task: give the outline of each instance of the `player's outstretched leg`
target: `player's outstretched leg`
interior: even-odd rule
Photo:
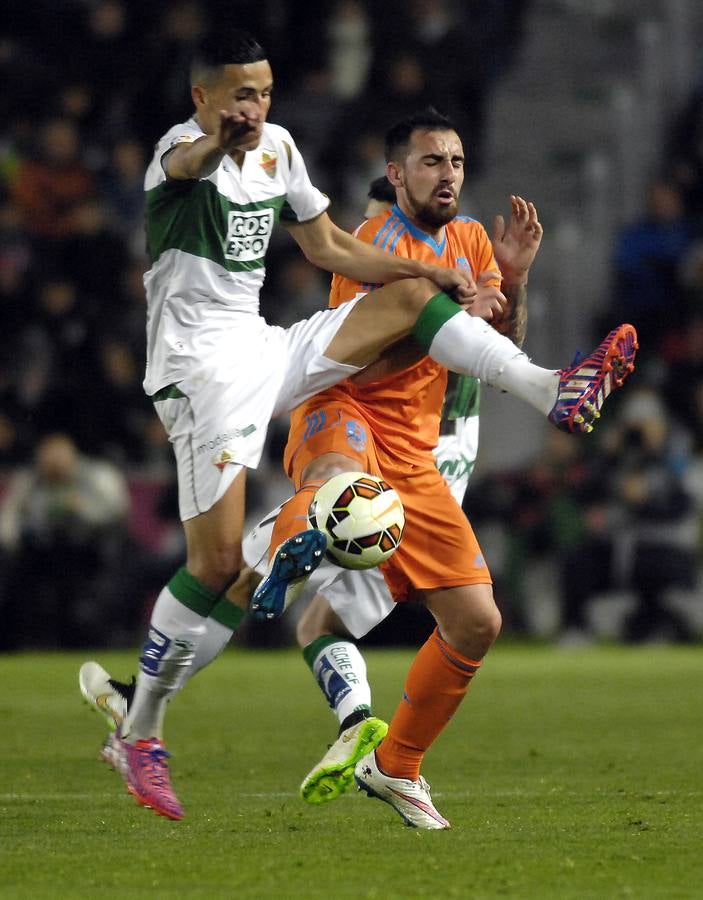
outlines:
[[[327,540],[323,532],[316,529],[307,529],[283,541],[272,556],[265,576],[252,594],[249,609],[253,618],[260,620],[268,620],[276,618],[299,596],[311,574],[323,560],[327,545]]]
[[[375,751],[371,751],[356,764],[354,776],[359,789],[365,791],[369,797],[377,798],[391,805],[408,826],[426,829],[446,829],[451,827],[449,822],[441,815],[432,802],[429,785],[421,775],[416,781],[404,778],[394,778],[383,773],[377,765]]]
[[[628,375],[634,370],[634,361],[638,345],[636,329],[630,324],[622,324],[611,332],[590,355],[559,371],[560,376],[557,400],[548,417],[550,421],[560,429],[569,432],[589,432],[593,430],[593,424],[600,416],[601,409],[608,396],[623,384]]]
[[[375,717],[367,717],[341,732],[338,738],[319,762],[307,775],[301,784],[300,791],[302,799],[311,804],[319,804],[333,800],[350,789],[354,782],[354,769],[357,762],[380,744],[389,729],[387,723]]]

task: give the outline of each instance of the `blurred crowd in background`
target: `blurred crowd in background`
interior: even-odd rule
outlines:
[[[349,230],[362,218],[369,181],[383,172],[383,134],[390,123],[430,102],[451,116],[470,141],[466,180],[480,179],[486,164],[483,139],[498,81],[520,60],[521,39],[531,0],[408,0],[323,2],[152,0],[37,0],[10,4],[0,45],[0,309],[3,336],[0,359],[0,649],[80,646],[106,635],[113,646],[133,642],[142,629],[151,598],[184,558],[170,446],[142,388],[145,343],[143,173],[157,137],[190,114],[188,58],[203,31],[226,17],[253,31],[268,49],[276,80],[271,119],[289,128],[304,154],[314,183],[332,197],[332,219]],[[606,635],[625,640],[691,640],[700,638],[703,591],[698,592],[703,502],[703,78],[680,108],[673,110],[640,219],[625,224],[613,245],[610,293],[584,315],[584,328],[595,341],[618,320],[637,324],[643,349],[639,370],[596,435],[582,441],[551,431],[538,461],[482,476],[479,464],[466,503],[496,577],[496,595],[510,632],[546,634],[567,644]],[[310,266],[282,230],[271,247],[262,311],[270,322],[288,324],[326,305],[329,277]],[[272,428],[266,458],[249,483],[250,514],[264,513],[289,492],[280,465],[286,422]],[[551,621],[541,624],[530,610],[545,594],[553,597]]]

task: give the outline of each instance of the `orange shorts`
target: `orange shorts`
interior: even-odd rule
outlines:
[[[291,429],[285,455],[285,466],[297,490],[300,486],[302,473],[310,462],[325,453],[340,453],[358,461],[359,469],[382,477],[397,491],[404,505],[406,521],[404,534],[398,549],[381,568],[394,600],[400,602],[409,599],[413,589],[426,590],[476,584],[491,584],[492,580],[470,523],[452,495],[447,484],[431,460],[424,466],[398,463],[390,459],[374,442],[371,430],[357,408],[336,403],[316,410]]]

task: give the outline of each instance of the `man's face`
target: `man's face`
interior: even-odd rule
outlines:
[[[219,119],[219,111],[223,110],[231,114],[241,113],[247,116],[253,125],[251,139],[241,146],[241,150],[253,150],[258,146],[271,103],[273,81],[271,69],[267,60],[237,65],[232,64],[222,67],[222,76],[208,86],[194,85],[192,92],[200,125],[206,133],[214,133]]]
[[[396,187],[399,204],[404,211],[421,225],[437,229],[451,221],[458,214],[458,201],[464,178],[464,157],[462,143],[454,130],[431,131],[417,130],[411,136],[408,154],[401,162],[390,162],[388,166],[388,177]]]

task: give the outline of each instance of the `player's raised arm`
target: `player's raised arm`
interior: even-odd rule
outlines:
[[[178,143],[164,159],[163,164],[168,177],[176,180],[199,179],[205,177],[215,171],[225,155],[235,152],[238,146],[250,139],[256,128],[255,124],[246,116],[229,114],[221,110],[219,125],[215,133],[206,135],[193,142]]]
[[[501,317],[496,317],[492,323],[497,330],[508,336],[519,346],[524,342],[527,324],[526,291],[529,270],[539,249],[543,233],[535,205],[519,196],[511,195],[511,214],[507,226],[501,214],[495,217],[492,242],[494,255],[503,277],[501,288],[508,302]]]
[[[408,277],[424,277],[430,279],[441,289],[449,293],[458,301],[463,303],[470,302],[476,295],[476,287],[470,272],[460,269],[449,269],[393,255],[357,239],[334,224],[327,214],[323,213],[311,221],[286,226],[309,261],[319,267],[361,282],[385,283]]]

